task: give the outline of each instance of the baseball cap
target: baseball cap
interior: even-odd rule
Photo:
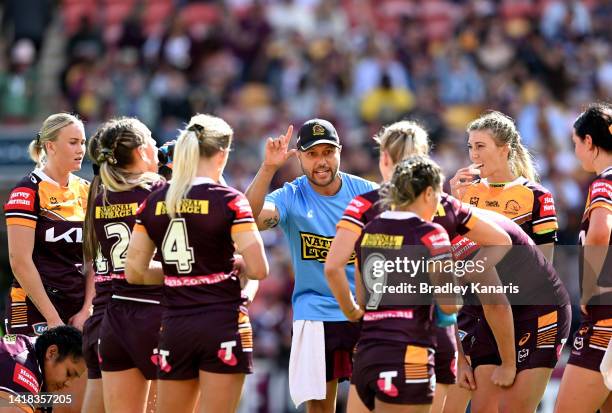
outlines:
[[[304,151],[316,145],[324,143],[330,144],[339,147],[341,146],[339,140],[338,133],[332,124],[327,120],[315,118],[304,123],[299,130],[297,141],[297,147],[300,151]]]

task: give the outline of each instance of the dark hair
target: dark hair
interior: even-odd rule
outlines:
[[[64,325],[48,329],[38,337],[35,343],[35,350],[37,359],[42,366],[44,366],[44,359],[48,348],[52,345],[58,346],[58,362],[63,361],[66,357],[71,356],[76,359],[83,358],[82,341],[82,333],[76,328],[72,326]]]
[[[397,207],[411,204],[427,187],[431,187],[437,192],[441,191],[443,179],[444,179],[441,169],[433,160],[425,156],[415,155],[401,161],[395,166],[392,178],[389,183],[382,186],[380,192],[383,205],[387,207],[391,205]]]
[[[586,135],[590,135],[594,146],[602,149],[607,152],[612,152],[612,106],[607,103],[595,103],[588,106],[587,109],[578,116],[573,125],[576,134],[581,140],[585,139]]]

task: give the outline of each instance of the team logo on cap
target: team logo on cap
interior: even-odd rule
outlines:
[[[325,134],[325,128],[319,124],[315,124],[312,129],[312,132],[313,136],[324,136]]]

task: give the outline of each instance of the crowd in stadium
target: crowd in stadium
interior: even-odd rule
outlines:
[[[51,113],[63,110],[78,114],[92,134],[96,126],[116,116],[134,116],[150,128],[159,144],[174,139],[194,113],[211,113],[227,121],[234,129],[233,151],[224,175],[229,185],[245,192],[259,167],[264,151],[264,137],[281,134],[290,123],[298,126],[314,116],[332,121],[343,143],[341,170],[378,182],[377,146],[372,138],[381,127],[402,119],[418,120],[428,132],[433,145],[432,156],[448,177],[468,165],[466,125],[488,109],[496,109],[513,117],[526,147],[534,155],[541,182],[554,196],[559,224],[558,244],[575,244],[590,176],[584,173],[574,155],[571,134],[573,121],[589,102],[610,100],[612,93],[611,1],[429,1],[421,4],[411,1],[288,0],[272,1],[116,1],[110,0],[62,1],[55,7],[45,0],[30,2],[6,0],[3,11],[6,63],[0,69],[0,125],[34,125]],[[279,365],[270,370],[286,370],[291,342],[292,264],[282,232],[275,230],[262,233],[271,270],[250,310],[255,337],[256,356]],[[64,48],[63,66],[53,81],[57,95],[54,105],[40,99],[39,90],[49,27],[61,20],[60,40]],[[271,190],[301,174],[297,163],[288,163],[273,177]],[[26,22],[26,7],[32,7],[38,19]]]

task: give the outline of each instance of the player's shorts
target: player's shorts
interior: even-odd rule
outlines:
[[[36,336],[40,335],[47,330],[47,324],[46,320],[29,298],[23,288],[11,287],[8,305],[8,316],[6,326],[7,334],[22,334],[30,336]],[[64,323],[68,325],[68,320],[82,309],[83,305],[83,300],[75,300],[66,296],[61,292],[54,288],[50,287],[45,287],[48,297]]]
[[[569,335],[571,319],[571,307],[568,305],[559,307],[551,312],[535,317],[523,320],[515,320],[514,326],[515,332],[515,346],[517,358],[517,372],[528,369],[539,368],[554,368],[559,358],[563,346]],[[481,365],[501,365],[501,360],[493,333],[485,320],[481,319],[476,328],[474,345],[471,350],[471,364],[474,369]]]
[[[479,318],[474,314],[470,311],[466,311],[462,308],[458,314],[458,334],[461,341],[463,352],[465,356],[470,356],[470,353],[475,340],[474,334],[477,326],[479,322]]]
[[[145,303],[116,299],[112,299],[108,304],[105,316],[100,329],[99,353],[101,370],[110,372],[126,370],[137,367],[147,380],[157,380],[157,356],[155,352],[158,344],[163,305]]]
[[[573,338],[572,347],[568,363],[576,366],[581,367],[598,372],[600,371],[600,365],[612,335],[612,318],[604,319],[593,321],[583,318],[579,328]]]
[[[396,342],[384,341],[369,341],[367,342],[360,342],[355,355],[353,376],[352,381],[362,402],[372,411],[375,407],[375,399],[391,404],[406,405],[431,404],[433,399],[436,379],[434,369],[434,349]]]
[[[87,319],[83,328],[83,353],[87,368],[88,379],[101,379],[101,374],[98,350],[98,342],[100,329],[104,316],[104,312],[98,312]]]
[[[208,372],[226,374],[234,374],[239,373],[248,374],[252,373],[252,362],[253,342],[252,329],[246,309],[240,311],[216,309],[210,310],[203,308],[201,312],[187,315],[167,315],[163,316],[159,345],[156,354],[158,365],[158,378],[162,380],[182,380],[198,378],[200,370]]]
[[[359,323],[349,322],[347,321],[335,322],[323,321],[325,342],[326,381],[337,380],[342,381],[349,380],[351,376],[353,368],[353,353],[359,338],[361,328]]]
[[[454,324],[453,326],[443,327],[434,327],[436,332],[436,341],[437,343],[435,353],[435,368],[436,382],[440,384],[455,384],[457,373],[457,344],[455,335]]]

